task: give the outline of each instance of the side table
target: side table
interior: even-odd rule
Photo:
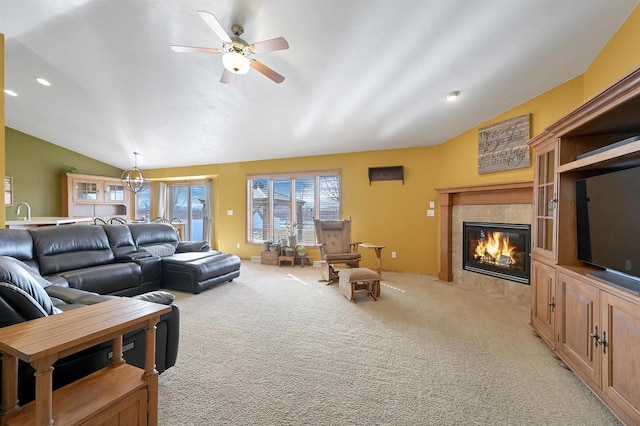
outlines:
[[[374,249],[377,259],[377,272],[381,277],[381,250],[386,247],[382,245],[373,244],[369,243],[360,243],[359,245],[360,247]]]
[[[129,298],[118,298],[104,302],[74,310],[5,327],[0,330],[0,353],[2,357],[2,403],[0,407],[0,421],[4,426],[21,425],[47,426],[51,425],[104,424],[157,425],[158,393],[158,374],[155,368],[155,327],[161,314],[169,312],[171,307]],[[52,366],[58,359],[112,339],[113,353],[109,366],[62,388],[52,392]],[[145,328],[145,368],[141,369],[127,364],[123,358],[122,334]],[[35,368],[36,386],[36,400],[18,407],[17,390],[18,380],[17,376],[18,360],[28,362]]]
[[[295,266],[296,259],[296,255],[295,248],[292,253],[288,256],[286,250],[282,247],[278,261],[278,266],[281,266],[283,262],[289,262],[293,268],[293,266]]]
[[[312,261],[313,257],[312,256],[304,255],[297,255],[297,257],[296,258],[300,260],[299,264],[300,262],[301,267],[308,266],[312,266]]]

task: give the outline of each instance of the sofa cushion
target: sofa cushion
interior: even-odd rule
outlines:
[[[169,224],[163,223],[131,223],[127,225],[131,232],[134,241],[138,249],[145,246],[169,243],[175,247],[177,247],[179,241],[177,232],[175,228]]]
[[[40,273],[43,276],[58,274],[65,271],[75,270],[114,262],[115,258],[110,246],[105,230],[101,226],[89,225],[64,225],[62,226],[48,226],[29,230],[33,239],[35,257],[38,262]]]
[[[5,256],[10,256],[24,262],[35,270],[37,270],[37,263],[34,257],[32,236],[28,230],[24,229],[2,229],[0,232],[0,255]]]
[[[94,292],[101,294],[130,294],[130,289],[138,289],[141,283],[142,278],[141,267],[137,263],[131,262],[114,263],[72,270],[60,273],[60,276],[66,280],[69,287]]]
[[[116,258],[125,255],[136,252],[137,248],[130,230],[127,225],[102,225],[107,235],[111,247]]]

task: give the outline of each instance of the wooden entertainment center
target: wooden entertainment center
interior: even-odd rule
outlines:
[[[640,134],[640,68],[626,76],[549,127],[541,134],[528,142],[533,149],[534,167],[534,213],[532,233],[531,306],[531,324],[536,334],[546,342],[565,365],[577,374],[588,387],[626,424],[640,424],[640,298],[640,294],[601,282],[586,275],[598,269],[578,261],[575,184],[577,179],[582,179],[616,169],[640,166],[640,140],[619,146],[614,143]],[[592,155],[582,156],[596,150],[600,150]],[[640,182],[636,183],[640,192]]]

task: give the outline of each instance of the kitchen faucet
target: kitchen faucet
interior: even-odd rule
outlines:
[[[31,208],[29,204],[25,202],[21,202],[17,204],[16,215],[18,215],[20,214],[21,206],[26,206],[27,210],[27,214],[26,218],[23,219],[26,220],[31,220]]]

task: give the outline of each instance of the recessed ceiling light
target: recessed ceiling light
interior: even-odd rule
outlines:
[[[36,81],[42,85],[45,86],[51,86],[51,83],[45,79],[43,78],[36,78]]]
[[[15,91],[7,89],[4,90],[4,91],[7,95],[15,97],[17,96],[17,93]]]
[[[447,100],[451,102],[457,100],[460,96],[460,91],[456,91],[449,93],[447,96]]]

